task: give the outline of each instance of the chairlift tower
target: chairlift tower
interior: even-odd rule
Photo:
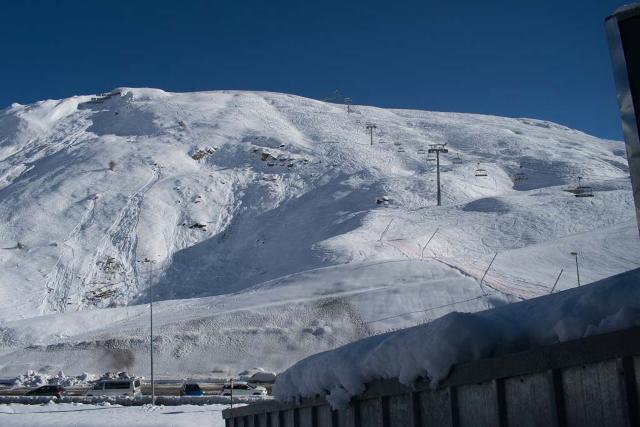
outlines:
[[[376,125],[372,123],[368,123],[366,126],[366,129],[370,131],[370,145],[373,145],[373,130],[377,128],[377,126]]]
[[[440,167],[439,157],[440,153],[448,153],[448,149],[445,148],[446,144],[432,144],[428,150],[428,153],[435,153],[436,157],[436,161],[437,183],[437,206],[441,206],[441,191],[440,178],[440,174],[439,165]]]
[[[350,106],[352,103],[352,99],[349,97],[345,97],[344,100],[344,102],[347,106],[347,112],[350,113]]]

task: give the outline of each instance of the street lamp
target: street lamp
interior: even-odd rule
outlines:
[[[152,292],[153,278],[153,265],[154,261],[146,257],[142,262],[148,264],[149,268],[149,286],[148,284],[150,303],[150,364],[151,378],[152,400],[151,402],[152,406],[155,404],[155,393],[154,370],[153,345],[153,296]]]

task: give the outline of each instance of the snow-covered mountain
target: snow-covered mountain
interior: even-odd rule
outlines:
[[[24,106],[16,104],[0,112],[0,343],[0,374],[42,367],[103,371],[113,364],[113,353],[132,353],[127,363],[140,372],[146,369],[147,306],[141,304],[155,299],[160,371],[170,374],[210,374],[259,366],[278,371],[303,357],[374,333],[426,321],[453,310],[474,311],[510,301],[549,293],[562,268],[556,290],[576,286],[574,250],[578,252],[582,284],[638,266],[639,243],[623,143],[599,139],[550,122],[479,115],[356,107],[348,114],[344,106],[276,93],[227,91],[176,94],[154,89],[119,89],[102,97],[82,96]],[[426,152],[430,144],[445,144],[449,152],[441,156],[442,207],[436,207],[435,163]],[[579,198],[564,190],[577,186],[579,177],[594,190],[593,198]],[[371,146],[367,123],[376,124]],[[480,286],[480,279],[495,255],[493,263]]]

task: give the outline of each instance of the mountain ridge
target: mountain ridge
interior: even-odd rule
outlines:
[[[635,223],[623,143],[601,139],[544,120],[352,106],[352,114],[344,106],[274,92],[237,91],[167,93],[158,89],[118,88],[108,94],[12,106],[0,111],[0,319],[7,325],[3,341],[17,361],[22,353],[16,346],[38,343],[74,348],[76,339],[97,340],[93,332],[82,333],[64,323],[84,318],[87,330],[143,345],[144,305],[152,297],[166,312],[166,364],[176,351],[177,333],[189,323],[197,343],[188,345],[188,355],[229,338],[222,332],[244,336],[241,347],[256,344],[250,330],[270,344],[263,350],[270,369],[280,369],[311,352],[333,347],[355,335],[405,326],[454,310],[473,311],[549,292],[561,268],[556,290],[575,286],[575,277],[569,274],[574,259],[569,252],[580,251],[583,284],[628,269],[629,253],[637,253]],[[449,150],[441,159],[443,207],[436,207],[435,167],[427,152],[429,144],[446,143]],[[288,355],[277,355],[279,339],[293,347],[303,330],[325,330]],[[182,319],[175,310],[194,307],[204,324],[221,324],[219,334]],[[578,178],[593,188],[595,198],[577,198],[565,191],[578,185]],[[266,292],[266,284],[293,276],[300,284]],[[334,325],[329,315],[322,325],[313,325],[313,315],[336,309]],[[227,355],[223,366],[247,367],[254,356],[237,362]],[[341,289],[323,300],[321,288]],[[359,291],[363,282],[378,282],[378,287]],[[223,321],[214,313],[219,309],[233,317]],[[235,312],[220,308],[233,299]],[[310,303],[306,291],[320,293]],[[428,311],[427,318],[405,312]],[[136,319],[119,324],[129,312]],[[273,302],[263,308],[255,299]],[[195,355],[191,367],[203,364]],[[377,124],[371,135],[365,125]]]

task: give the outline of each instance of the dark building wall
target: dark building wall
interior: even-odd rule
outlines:
[[[614,73],[618,101],[626,146],[638,222],[640,227],[640,81],[640,3],[633,6],[628,6],[621,9],[606,19],[605,24],[610,50]]]

